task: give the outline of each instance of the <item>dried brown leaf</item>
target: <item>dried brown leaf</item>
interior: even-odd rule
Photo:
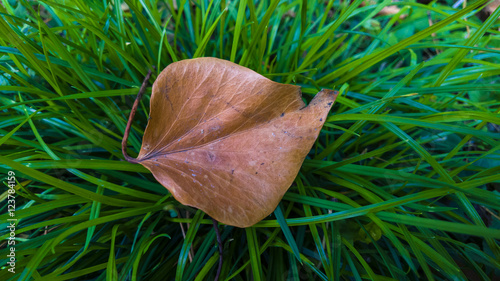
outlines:
[[[306,108],[301,98],[300,87],[276,83],[247,68],[217,58],[200,58],[173,63],[163,70],[153,85],[150,119],[143,137],[142,148],[136,161],[151,171],[156,179],[170,191],[177,200],[183,204],[199,208],[215,219],[223,223],[240,227],[251,226],[269,215],[275,208],[298,174],[301,165],[316,139],[337,95],[335,91],[325,90],[320,91]]]

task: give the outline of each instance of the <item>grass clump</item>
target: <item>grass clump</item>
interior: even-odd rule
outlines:
[[[158,71],[178,60],[206,56],[224,58],[250,68],[275,81],[300,85],[307,101],[321,88],[335,88],[341,93],[317,141],[295,181],[273,215],[250,228],[221,227],[225,258],[221,280],[350,280],[373,279],[410,280],[491,280],[500,275],[499,219],[500,147],[500,93],[499,8],[483,22],[474,16],[486,1],[469,2],[465,8],[451,8],[452,3],[380,2],[362,6],[363,1],[174,1],[115,0],[111,1],[2,1],[0,8],[0,172],[7,177],[9,171],[15,171],[16,273],[8,272],[8,184],[5,178],[2,199],[1,280],[211,280],[216,274],[218,254],[212,222],[201,212],[179,204],[143,167],[122,161],[120,143],[134,96],[150,66],[157,66]],[[149,112],[147,99],[140,104],[128,143],[138,152]],[[376,15],[389,4],[401,8],[396,14]]]

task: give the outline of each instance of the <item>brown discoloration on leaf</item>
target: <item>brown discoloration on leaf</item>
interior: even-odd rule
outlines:
[[[275,83],[251,70],[227,61],[213,58],[200,58],[173,63],[163,70],[154,84],[151,100],[151,116],[144,135],[142,146],[137,161],[151,171],[156,179],[170,191],[179,202],[202,210],[220,222],[240,227],[250,226],[268,216],[275,208],[297,175],[302,163],[317,137],[336,96],[332,90],[321,90],[307,108],[301,99],[300,87]]]

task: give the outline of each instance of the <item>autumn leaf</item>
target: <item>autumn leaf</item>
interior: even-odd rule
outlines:
[[[276,83],[247,68],[217,58],[199,58],[175,62],[164,69],[154,83],[150,105],[150,118],[144,134],[140,153],[133,162],[141,164],[151,171],[155,178],[172,193],[180,203],[198,208],[220,222],[239,227],[249,227],[272,213],[284,194],[293,182],[306,156],[317,138],[337,94],[330,90],[321,90],[306,108],[302,100],[299,86]]]

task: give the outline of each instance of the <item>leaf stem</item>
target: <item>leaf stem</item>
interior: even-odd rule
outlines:
[[[139,163],[139,161],[135,158],[129,156],[126,151],[127,146],[127,142],[131,127],[133,119],[135,115],[139,102],[141,99],[145,91],[152,73],[151,69],[150,69],[144,79],[140,89],[132,107],[127,124],[122,141],[122,152],[124,157],[128,162],[133,163]],[[152,69],[155,69],[154,65]]]
[[[219,263],[217,271],[216,276],[214,279],[214,281],[218,281],[220,274],[223,262],[223,253],[222,240],[218,227],[218,221],[212,218],[213,223],[213,227],[216,233],[217,240],[219,252]]]

